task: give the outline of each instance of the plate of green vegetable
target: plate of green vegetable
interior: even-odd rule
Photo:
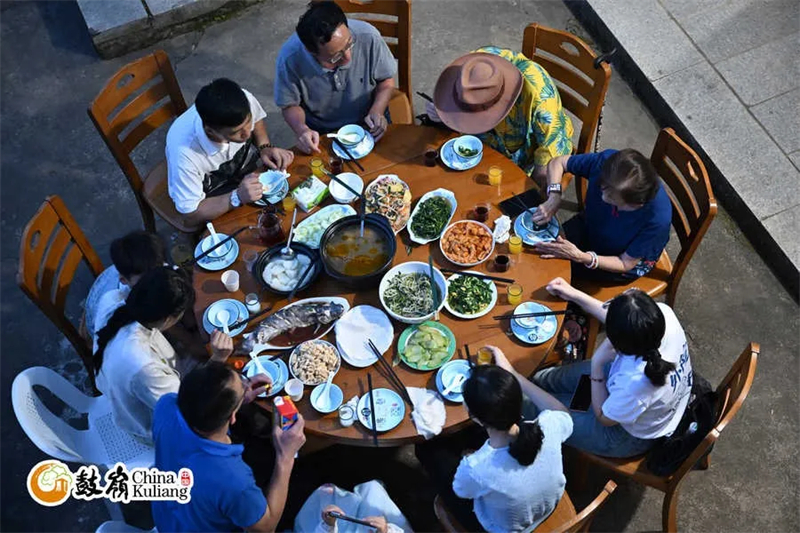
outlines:
[[[441,188],[429,192],[421,197],[411,214],[407,227],[411,241],[420,244],[426,244],[440,238],[442,233],[452,218],[457,208],[457,203],[454,192]]]
[[[411,326],[402,332],[398,340],[398,352],[402,361],[411,368],[424,371],[437,369],[450,360],[455,353],[456,341],[452,331],[440,322],[427,321],[420,324]]]
[[[467,319],[474,319],[485,315],[491,311],[497,303],[498,294],[494,281],[468,276],[462,276],[457,273],[447,279],[448,294],[445,304],[446,310],[458,318]]]

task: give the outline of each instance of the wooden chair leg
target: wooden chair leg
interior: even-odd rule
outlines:
[[[666,492],[663,503],[662,510],[662,528],[665,533],[670,533],[677,532],[677,508],[678,496],[677,487],[674,490]]]
[[[710,454],[707,454],[699,460],[696,466],[696,469],[701,470],[707,470],[710,466]]]
[[[572,476],[570,479],[573,483],[574,488],[580,492],[586,491],[588,476],[589,462],[583,459],[579,454],[575,463],[577,470],[577,474]]]

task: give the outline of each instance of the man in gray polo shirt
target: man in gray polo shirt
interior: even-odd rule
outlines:
[[[312,3],[299,20],[296,31],[282,47],[278,56],[274,89],[276,105],[281,108],[284,118],[297,136],[297,147],[305,153],[319,152],[320,133],[333,131],[346,124],[364,123],[377,141],[384,134],[387,124],[385,114],[394,86],[395,60],[379,32],[370,24],[356,20],[347,20],[341,9],[333,2]]]

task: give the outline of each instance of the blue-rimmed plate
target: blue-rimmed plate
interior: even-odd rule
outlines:
[[[560,225],[556,217],[552,217],[548,225],[538,230],[534,229],[532,217],[537,208],[531,208],[517,217],[514,222],[514,233],[522,239],[525,244],[532,245],[542,242],[551,242],[555,240],[559,233],[560,229]]]
[[[346,146],[347,149],[352,155],[354,159],[361,159],[370,153],[376,144],[374,138],[367,130],[365,136],[361,142],[354,146]],[[337,143],[333,142],[332,144],[334,153],[345,161],[351,159],[347,155]]]
[[[398,393],[393,390],[384,388],[378,388],[373,390],[377,431],[382,432],[388,431],[399,425],[402,421],[405,415],[405,405],[403,400]],[[370,401],[370,393],[368,392],[361,396],[357,406],[357,412],[358,418],[362,425],[372,431],[372,425]]]
[[[273,383],[272,388],[267,392],[260,394],[259,397],[268,397],[273,396],[282,390],[286,383],[289,375],[287,365],[279,358],[270,361],[268,356],[258,356],[258,360],[270,376]],[[259,372],[257,366],[252,360],[247,363],[243,369],[243,374],[249,378],[251,378]]]
[[[214,252],[197,261],[197,265],[204,269],[212,271],[217,271],[226,269],[236,261],[239,253],[239,245],[235,238],[219,248],[223,249],[227,248],[227,253],[219,257],[215,256]],[[210,242],[211,236],[209,235],[199,242],[195,248],[194,253],[194,258],[203,253],[205,242]],[[226,234],[218,233],[219,239],[224,239],[228,237]],[[204,248],[208,249],[207,243]]]
[[[463,402],[463,395],[460,387],[446,395],[444,393],[445,389],[451,384],[453,379],[457,379],[460,374],[468,378],[471,374],[471,370],[468,361],[461,359],[449,361],[438,370],[435,381],[437,389],[444,399],[452,402],[459,403]]]
[[[553,315],[542,317],[537,317],[526,319],[514,319],[510,321],[511,325],[512,331],[517,338],[523,342],[530,344],[540,344],[549,340],[556,334],[558,327],[557,317]],[[545,312],[552,311],[548,307],[536,302],[524,302],[515,308],[514,314]]]
[[[444,144],[440,150],[440,158],[447,167],[453,170],[459,171],[468,170],[478,165],[482,161],[483,152],[475,157],[469,158],[465,158],[456,154],[454,147],[455,139],[451,139]]]
[[[215,329],[222,330],[221,325],[215,325],[218,324],[217,314],[220,309],[226,309],[229,313],[229,317],[228,324],[231,325],[239,321],[249,317],[249,312],[242,302],[232,299],[222,299],[211,304],[204,312],[202,321],[204,329],[210,335]],[[234,330],[231,330],[231,338],[243,332],[247,324],[245,324]]]

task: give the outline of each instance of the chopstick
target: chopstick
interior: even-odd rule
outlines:
[[[472,277],[490,280],[507,283],[513,283],[516,281],[512,279],[488,275],[469,272],[465,272],[449,269],[441,269],[441,271],[445,273],[456,274],[461,276]]]
[[[356,160],[345,146],[340,142],[338,138],[333,138],[332,140],[348,157],[350,161],[354,164],[363,172],[365,172],[364,167]]]
[[[316,261],[312,258],[309,264],[303,272],[293,288],[289,294],[287,298],[288,302],[292,302],[296,292],[299,288],[305,278],[306,278],[312,267],[315,267]]]
[[[367,372],[368,381],[368,385],[370,400],[370,405],[372,428],[374,446],[378,447],[378,438],[376,418],[375,412],[374,397],[374,393],[371,376],[371,373]]]
[[[469,367],[472,368],[474,367],[474,363],[471,356],[468,344],[465,344],[464,347],[467,360],[469,364]]]
[[[560,311],[556,311],[538,312],[532,313],[510,314],[500,315],[491,317],[496,320],[510,319],[523,318],[528,318],[548,316],[565,314],[567,310],[562,310]]]
[[[396,388],[405,401],[413,408],[413,404],[404,385],[397,374],[394,371],[389,362],[384,359],[381,353],[371,339],[368,339],[369,345],[384,369],[387,371],[388,378],[393,387]]]
[[[323,169],[324,173],[332,179],[341,185],[350,192],[358,197],[363,200],[363,191],[359,193],[342,180],[326,169]]]
[[[249,225],[244,227],[240,228],[227,237],[196,257],[188,261],[184,262],[181,266],[189,266],[195,264],[200,260],[204,258],[208,255],[215,250],[228,242],[244,231],[249,229]]]
[[[429,102],[433,103],[434,102],[432,97],[423,92],[417,91],[416,94],[418,95]]]
[[[230,331],[234,330],[267,313],[274,307],[270,304],[263,309],[257,313],[239,321],[228,327]]]
[[[327,514],[332,517],[338,519],[373,528],[372,524],[363,520],[351,517],[335,511],[332,511]]]
[[[434,318],[437,322],[439,320],[438,305],[438,300],[437,295],[438,291],[438,287],[435,280],[433,266],[432,257],[429,253],[428,264],[430,273],[430,277],[432,294],[434,313]]]

